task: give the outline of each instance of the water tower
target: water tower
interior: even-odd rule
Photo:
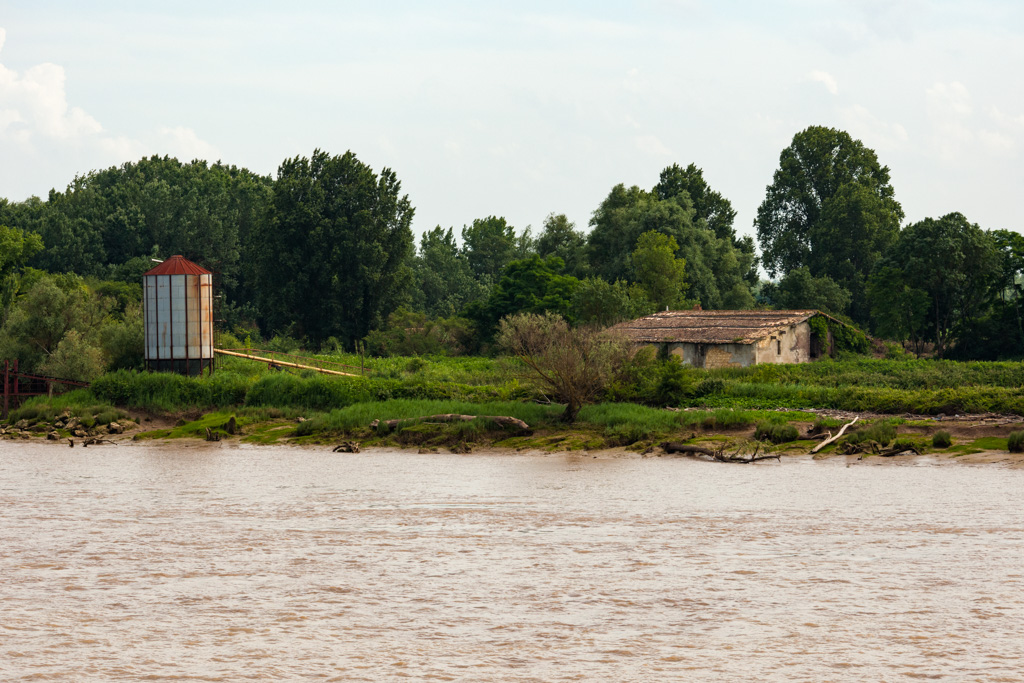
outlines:
[[[212,373],[214,368],[213,331],[212,273],[179,255],[174,255],[143,275],[143,291],[146,367],[150,370],[175,372],[188,375],[201,375],[205,369]]]

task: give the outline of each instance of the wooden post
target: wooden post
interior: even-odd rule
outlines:
[[[4,364],[4,383],[3,406],[3,419],[8,418],[9,406],[9,379],[10,361],[5,359]]]

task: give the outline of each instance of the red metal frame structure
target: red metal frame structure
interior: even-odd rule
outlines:
[[[18,360],[4,360],[3,385],[3,418],[7,419],[10,409],[19,406],[23,400],[34,396],[59,394],[68,391],[67,387],[88,387],[89,383],[73,380],[20,372],[18,366]]]

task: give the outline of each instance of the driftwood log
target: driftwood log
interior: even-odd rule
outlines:
[[[859,415],[850,422],[844,425],[835,436],[831,436],[813,448],[810,452],[811,454],[815,454],[829,444],[834,442],[843,436],[843,435],[848,428],[858,421]]]
[[[100,445],[107,444],[116,445],[115,441],[105,439],[97,437],[93,437],[85,439],[82,443],[82,447],[86,447],[90,445]]]
[[[529,429],[528,424],[517,418],[506,416],[481,416],[454,414],[438,414],[440,415],[424,416],[415,418],[395,419],[383,421],[376,419],[370,424],[370,428],[375,428],[382,424],[392,429],[404,423],[414,423],[418,422],[435,423],[470,421],[477,419],[489,420],[502,425],[509,425],[524,429]]]
[[[741,455],[738,448],[734,454],[728,454],[722,449],[715,450],[703,447],[675,442],[662,442],[661,446],[666,453],[680,453],[698,457],[704,457],[719,462],[748,464],[754,462],[772,459],[781,460],[781,454],[758,454],[761,444],[756,444],[753,454]]]
[[[915,455],[921,455],[920,451],[915,447],[911,446],[899,446],[877,453],[881,457],[891,457],[899,455],[912,453]]]
[[[345,453],[360,453],[360,443],[352,441],[346,441],[334,447],[331,451],[336,453],[340,452]]]

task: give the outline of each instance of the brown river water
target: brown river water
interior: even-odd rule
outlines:
[[[888,466],[805,460],[739,466],[680,459],[501,454],[429,455],[384,450],[342,456],[323,449],[193,444],[118,445],[85,449],[2,442],[0,454],[0,680],[195,680],[736,681],[1024,680],[1024,471],[994,466],[912,464]]]

